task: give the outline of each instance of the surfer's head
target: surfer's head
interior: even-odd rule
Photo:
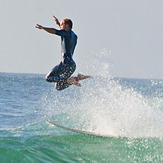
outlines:
[[[71,20],[72,19],[65,18],[67,19],[63,19],[60,24],[60,29],[63,29],[67,30],[72,29],[73,24]]]

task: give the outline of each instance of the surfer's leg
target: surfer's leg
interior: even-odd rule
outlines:
[[[59,77],[59,72],[60,68],[59,70],[59,65],[55,66],[46,76],[46,81],[49,82],[55,82],[54,79],[54,77]]]
[[[66,89],[64,88],[68,88],[71,84],[72,86],[72,84],[65,82],[57,82],[55,87],[56,89],[56,90],[60,91]]]
[[[64,65],[63,70],[64,73],[61,75],[59,76],[61,77],[65,80],[60,81],[56,83],[56,89],[58,90],[62,90],[69,87],[69,86],[73,84],[71,82],[70,84],[67,80],[74,72],[76,68],[76,66],[75,61],[73,64],[69,65]]]
[[[53,68],[46,76],[46,81],[49,82],[59,82],[67,80],[66,79],[65,75],[64,77],[65,70],[65,66],[61,61],[61,63]]]

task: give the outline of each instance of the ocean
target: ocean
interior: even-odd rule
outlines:
[[[141,162],[159,163],[163,162],[163,79],[141,79],[113,78],[109,75],[105,74],[97,76],[87,80],[81,81],[82,87],[72,86],[62,91],[56,91],[53,83],[47,83],[45,80],[45,75],[36,74],[0,73],[0,163],[53,163],[74,163],[78,162],[87,163],[143,163]],[[50,125],[46,120],[49,120],[63,126],[104,135],[101,137],[76,133],[69,131]]]

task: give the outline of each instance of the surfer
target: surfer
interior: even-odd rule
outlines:
[[[58,90],[62,90],[68,87],[73,84],[77,86],[81,86],[81,84],[77,81],[82,80],[87,78],[91,76],[85,76],[80,74],[79,73],[77,77],[71,77],[71,76],[74,72],[76,68],[76,65],[73,59],[73,55],[77,42],[77,36],[72,30],[73,24],[71,20],[72,19],[63,19],[60,24],[58,19],[54,16],[53,17],[57,25],[60,27],[60,30],[58,30],[54,28],[44,27],[38,24],[36,24],[36,28],[45,30],[47,32],[53,34],[57,34],[55,35],[61,36],[61,51],[63,58],[59,65],[55,66],[46,76],[46,81],[49,82],[55,82],[56,84],[56,89]]]

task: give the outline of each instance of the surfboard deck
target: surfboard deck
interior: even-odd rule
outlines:
[[[70,128],[62,126],[48,120],[47,121],[48,123],[56,127],[69,131],[77,133],[89,135],[94,136],[108,138],[123,138],[121,137],[118,136],[118,137],[111,135],[107,135],[97,134],[92,132],[86,131],[75,129]]]

